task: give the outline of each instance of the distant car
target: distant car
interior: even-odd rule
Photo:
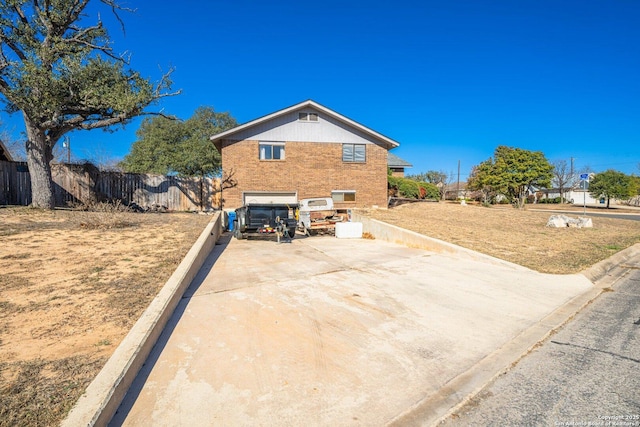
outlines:
[[[233,230],[234,236],[238,239],[242,239],[251,236],[275,235],[279,238],[282,237],[290,239],[294,239],[297,222],[297,205],[285,204],[249,204],[235,210],[236,216],[233,225]]]

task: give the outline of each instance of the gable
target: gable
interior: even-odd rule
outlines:
[[[220,151],[222,140],[238,141],[247,140],[280,141],[326,143],[369,143],[378,145],[388,150],[400,144],[383,135],[321,105],[309,100],[244,124],[216,135],[210,138]],[[317,113],[318,121],[299,120],[299,113]]]
[[[271,120],[246,129],[234,134],[232,139],[237,140],[287,141],[295,141],[321,143],[369,143],[380,144],[380,141],[359,130],[344,124],[325,114],[315,109],[305,108],[278,117]],[[318,121],[302,121],[298,119],[301,112],[308,113],[314,113],[318,115]]]

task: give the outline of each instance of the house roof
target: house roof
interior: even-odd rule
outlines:
[[[399,146],[399,143],[361,124],[326,107],[312,100],[307,100],[302,102],[237,126],[233,128],[210,137],[210,140],[218,147],[220,141],[228,138],[239,132],[289,113],[305,108],[311,107],[343,123],[353,127],[366,134],[380,141],[389,149]]]
[[[0,160],[14,161],[11,155],[11,154],[7,148],[2,141],[1,139],[0,141]]]
[[[388,154],[388,160],[387,162],[389,167],[401,168],[405,168],[412,167],[413,165],[390,152]]]

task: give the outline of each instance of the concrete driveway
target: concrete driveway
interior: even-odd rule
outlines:
[[[492,371],[512,362],[554,325],[552,318],[570,301],[594,288],[583,275],[556,276],[537,273],[509,263],[484,259],[464,259],[374,240],[348,240],[329,237],[300,238],[287,245],[263,240],[240,241],[223,236],[185,295],[111,424],[168,426],[239,425],[292,426],[303,425],[376,425],[432,422],[498,372]]]

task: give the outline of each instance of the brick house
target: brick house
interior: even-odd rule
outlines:
[[[411,168],[413,165],[390,152],[388,154],[388,168],[390,169],[392,177],[405,177],[405,168]]]
[[[1,140],[0,141],[0,161],[13,161],[11,154],[7,148]]]
[[[388,150],[399,146],[397,142],[338,113],[311,100],[307,100],[215,135],[211,139],[221,155],[223,173],[228,174],[232,172],[238,186],[223,191],[224,209],[234,209],[241,206],[245,198],[258,197],[262,195],[296,194],[298,199],[316,197],[332,197],[337,208],[387,206],[387,184]]]

